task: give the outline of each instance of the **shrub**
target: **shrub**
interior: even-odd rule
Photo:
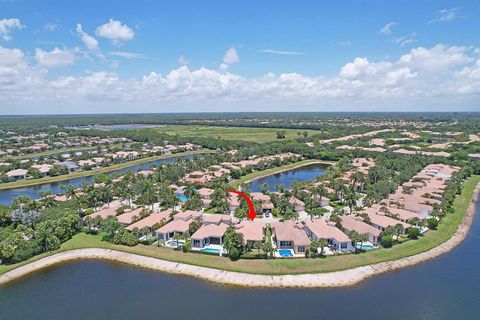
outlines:
[[[391,248],[393,245],[393,238],[390,236],[383,236],[381,239],[381,243],[382,247],[387,248]]]
[[[420,235],[420,230],[418,228],[414,227],[411,227],[407,229],[408,237],[411,239],[418,239],[418,238]]]
[[[136,236],[129,232],[125,231],[121,231],[121,232],[116,233],[113,238],[113,243],[121,245],[134,246],[138,244],[138,240]]]
[[[436,230],[438,226],[438,220],[432,217],[432,218],[427,219],[427,224],[428,228],[432,230]]]
[[[231,248],[229,252],[229,256],[231,260],[235,261],[239,259],[240,257],[240,251],[236,248]]]

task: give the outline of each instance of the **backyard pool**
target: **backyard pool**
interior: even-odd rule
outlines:
[[[177,198],[178,199],[181,201],[187,201],[188,199],[188,197],[184,195],[178,195]]]
[[[210,248],[204,248],[200,250],[200,252],[211,253],[220,254],[220,249]]]
[[[184,240],[169,240],[164,244],[168,247],[175,248],[183,246],[185,242]]]
[[[374,248],[374,246],[369,244],[356,243],[356,248],[364,250],[369,250]]]
[[[277,251],[280,253],[279,254],[281,255],[279,256],[286,257],[293,257],[293,253],[292,250],[288,249],[281,249]]]

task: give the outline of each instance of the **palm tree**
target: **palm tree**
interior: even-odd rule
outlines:
[[[327,245],[328,247],[328,240],[324,238],[320,238],[318,241],[318,243],[320,247],[321,251],[320,249],[320,254],[323,255],[324,255],[324,249]]]
[[[363,190],[365,182],[366,182],[366,177],[364,173],[359,171],[357,171],[353,173],[351,180],[351,182],[355,191],[357,191],[357,184],[360,184],[360,189]]]
[[[397,241],[398,241],[400,234],[403,233],[404,229],[403,225],[400,223],[399,223],[395,225],[394,228],[396,232],[397,236]]]
[[[353,213],[353,209],[355,206],[357,202],[357,200],[355,192],[353,189],[349,189],[346,195],[345,202],[345,204],[349,207],[350,213],[351,214]]]
[[[274,188],[277,190],[282,193],[284,192],[286,188],[285,184],[276,184],[275,183]]]
[[[313,194],[319,198],[319,203],[321,208],[322,199],[326,192],[326,187],[322,184],[319,185],[314,187],[312,191]]]
[[[62,186],[61,188],[65,195],[66,199],[72,199],[76,197],[76,193],[75,188],[71,185],[65,185],[67,186]]]
[[[357,231],[353,230],[352,230],[348,232],[347,235],[350,239],[355,252],[357,251],[357,249],[356,245],[360,240],[360,235]]]

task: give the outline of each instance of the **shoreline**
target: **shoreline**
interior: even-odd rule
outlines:
[[[147,157],[133,160],[105,167],[97,168],[98,169],[80,171],[78,174],[74,173],[52,177],[46,177],[37,179],[25,180],[19,180],[22,182],[26,181],[27,183],[19,184],[14,184],[18,181],[4,183],[0,184],[0,190],[6,190],[30,187],[40,185],[53,183],[68,180],[87,177],[123,169],[150,162],[164,159],[175,158],[192,155],[212,153],[210,150],[194,150],[196,151],[191,151]]]
[[[253,274],[221,270],[175,262],[108,249],[92,248],[67,251],[43,258],[0,275],[0,286],[36,271],[61,263],[84,259],[104,260],[128,264],[139,267],[180,275],[185,275],[223,285],[229,285],[243,287],[285,288],[325,288],[342,287],[355,285],[373,276],[387,272],[415,265],[432,259],[450,251],[464,240],[472,224],[476,209],[480,188],[480,184],[477,184],[464,217],[451,237],[439,245],[427,251],[411,256],[395,260],[378,263],[335,272],[291,275],[270,275]]]

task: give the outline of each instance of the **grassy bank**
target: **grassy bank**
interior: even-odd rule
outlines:
[[[466,213],[474,193],[475,187],[480,181],[480,175],[470,177],[465,183],[462,194],[457,197],[454,203],[455,213],[447,216],[437,230],[427,232],[425,236],[417,240],[407,241],[392,248],[375,250],[361,254],[336,256],[319,259],[285,259],[263,260],[241,260],[233,262],[226,258],[201,254],[177,252],[170,249],[139,245],[135,247],[118,246],[102,241],[100,236],[94,236],[83,234],[79,234],[69,241],[63,244],[58,251],[38,256],[19,264],[6,266],[0,264],[0,274],[4,273],[17,267],[55,253],[74,249],[87,248],[98,248],[113,249],[166,260],[224,270],[272,275],[287,274],[317,273],[338,271],[385,261],[395,260],[427,251],[439,245],[449,239],[456,230]]]
[[[303,160],[298,162],[292,163],[285,165],[260,171],[256,171],[246,175],[238,179],[232,181],[230,184],[235,188],[244,183],[266,176],[285,171],[304,166],[315,163],[320,163],[328,165],[334,164],[334,162],[317,160],[313,159],[309,159],[307,160]]]
[[[94,150],[98,147],[94,146],[86,146],[82,147],[76,147],[64,148],[48,150],[40,152],[27,154],[23,155],[6,157],[6,160],[31,159],[31,158],[47,156],[60,153],[76,151],[81,151],[85,150],[94,149]],[[114,147],[118,145],[113,145],[110,147]]]
[[[213,152],[208,150],[199,150],[197,151],[192,151],[165,155],[148,157],[130,161],[105,167],[103,167],[91,170],[82,171],[71,173],[66,175],[62,175],[53,177],[46,177],[37,179],[25,180],[20,180],[12,182],[4,183],[0,184],[0,190],[4,189],[17,188],[38,185],[46,183],[50,183],[55,182],[77,178],[90,176],[113,171],[152,161],[169,158],[179,157],[197,154],[203,154]]]

